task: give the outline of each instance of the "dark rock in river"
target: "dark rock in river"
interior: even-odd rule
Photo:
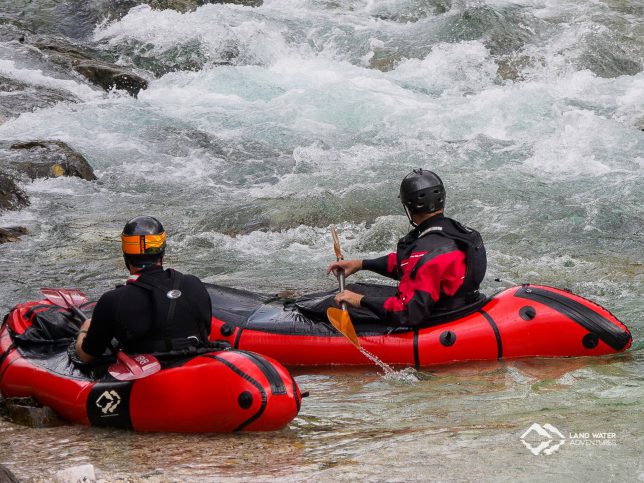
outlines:
[[[26,194],[16,185],[14,180],[10,177],[0,173],[0,210],[15,210],[29,205],[29,200]]]
[[[40,428],[60,426],[62,423],[59,417],[51,408],[41,406],[34,398],[9,398],[4,401],[10,420],[15,423],[35,428]]]
[[[27,234],[27,228],[20,226],[10,227],[0,228],[0,244],[4,243],[17,241],[21,235]]]
[[[62,141],[50,140],[34,141],[10,144],[0,143],[0,167],[32,179],[44,177],[76,176],[86,180],[95,180],[96,178],[92,168],[84,157]]]
[[[131,95],[136,97],[139,91],[147,88],[148,84],[147,80],[123,67],[94,57],[91,53],[59,39],[55,41],[50,39],[37,41],[34,45],[44,53],[50,61],[58,65],[74,70],[91,82],[107,91],[113,88],[125,90]]]

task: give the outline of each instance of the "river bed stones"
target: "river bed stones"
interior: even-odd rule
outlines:
[[[77,483],[89,483],[98,481],[95,472],[94,466],[90,464],[84,464],[86,465],[75,466],[61,470],[55,473],[53,480],[56,483],[71,483],[69,482]]]

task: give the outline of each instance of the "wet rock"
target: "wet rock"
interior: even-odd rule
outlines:
[[[514,53],[507,56],[501,56],[495,60],[498,66],[497,74],[501,79],[506,80],[520,81],[524,80],[523,70],[539,63],[543,64],[544,60]]]
[[[113,89],[124,90],[134,97],[136,97],[140,91],[146,89],[148,85],[147,80],[118,66],[96,61],[81,62],[74,66],[74,69],[93,83],[100,86],[107,91]]]
[[[4,465],[0,465],[0,483],[19,483],[19,481],[15,475],[7,468]]]
[[[70,43],[61,40],[41,39],[33,44],[46,55],[48,60],[56,64],[75,71],[92,83],[108,91],[114,88],[128,92],[132,96],[136,97],[140,90],[147,88],[148,84],[147,80],[123,67],[103,60],[94,56],[89,50],[83,50]]]
[[[77,99],[69,93],[45,87],[32,85],[0,75],[0,92],[4,92],[0,99],[0,123],[10,118],[14,118],[25,112],[31,112],[37,109],[50,107],[62,101],[75,102]]]
[[[87,483],[96,481],[95,468],[90,464],[77,466],[58,471],[54,476],[54,481],[57,483]]]
[[[21,226],[17,226],[13,227],[0,228],[0,244],[4,243],[17,241],[21,235],[27,234],[27,229]]]
[[[380,52],[375,52],[374,56],[369,60],[369,66],[370,68],[379,70],[383,72],[387,72],[392,70],[396,67],[397,63],[401,61],[403,57],[400,52],[391,52],[384,51]]]
[[[14,41],[23,42],[26,34],[31,34],[32,32],[23,24],[19,21],[7,18],[0,18],[0,42],[7,42]]]
[[[41,406],[34,398],[9,398],[4,401],[9,418],[13,423],[35,428],[40,428],[60,426],[62,423],[58,416],[51,408]]]
[[[0,173],[0,210],[14,210],[22,208],[29,205],[29,200],[27,196],[16,184],[12,178],[4,174]]]
[[[96,177],[91,167],[85,158],[62,141],[50,140],[33,141],[9,144],[0,143],[0,166],[17,174],[33,179],[45,177],[75,176],[87,180],[95,180]]]

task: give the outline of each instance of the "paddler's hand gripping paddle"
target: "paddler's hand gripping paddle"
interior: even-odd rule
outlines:
[[[327,316],[332,325],[341,333],[350,340],[353,345],[360,349],[360,344],[353,325],[348,311],[346,302],[342,302],[341,309],[330,307],[327,310]],[[331,230],[337,262],[344,259],[341,250],[339,239],[335,227],[332,225]],[[345,290],[345,274],[344,269],[338,269],[337,272],[340,293]]]
[[[162,368],[159,362],[154,356],[146,354],[140,354],[132,357],[121,351],[117,351],[117,362],[109,366],[108,371],[115,379],[123,381],[138,379],[148,376],[157,372]],[[48,300],[58,306],[72,311],[77,317],[81,319],[81,324],[88,318],[77,306],[89,302],[87,296],[78,290],[73,289],[51,288],[41,288],[40,291]]]

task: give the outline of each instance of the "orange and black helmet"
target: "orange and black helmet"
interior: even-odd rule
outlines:
[[[128,221],[124,227],[121,237],[123,254],[127,263],[138,266],[144,266],[156,263],[165,254],[166,242],[166,233],[164,227],[156,218],[149,216],[138,216]]]

